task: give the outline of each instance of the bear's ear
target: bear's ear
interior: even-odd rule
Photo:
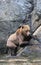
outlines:
[[[18,28],[18,29],[22,28],[23,24],[20,24]]]
[[[20,26],[17,28],[20,29],[22,27]]]

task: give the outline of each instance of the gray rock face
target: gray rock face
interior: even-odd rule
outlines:
[[[37,0],[36,8],[36,12],[39,14],[41,14],[41,0]]]
[[[32,10],[33,4],[33,0],[0,0],[0,20],[13,20],[24,19],[27,12],[28,15]]]
[[[34,0],[34,11],[33,9],[31,20],[32,18],[32,22],[31,23],[33,24],[31,24],[33,32],[41,23],[41,0]]]
[[[0,38],[2,39],[6,39],[7,41],[8,36],[12,33],[14,33],[20,24],[23,24],[20,22],[14,22],[10,21],[12,22],[8,21],[0,21]]]
[[[35,9],[32,13],[32,14],[31,20],[32,18],[31,26],[33,32],[41,23],[41,18],[39,14],[38,16]]]

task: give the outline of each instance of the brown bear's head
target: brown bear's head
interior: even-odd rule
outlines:
[[[17,31],[17,34],[20,34],[29,36],[30,32],[30,26],[28,25],[23,25],[19,27]]]

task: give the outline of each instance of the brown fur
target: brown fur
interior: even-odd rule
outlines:
[[[7,45],[5,46],[12,48],[12,47],[15,48],[19,45],[23,44],[21,43],[25,41],[24,38],[25,38],[30,35],[27,33],[30,31],[30,27],[27,25],[22,25],[21,27],[17,29],[17,31],[13,34],[10,35],[7,41]]]

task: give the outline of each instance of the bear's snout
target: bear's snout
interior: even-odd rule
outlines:
[[[28,36],[32,33],[29,32],[27,32],[27,36]]]

